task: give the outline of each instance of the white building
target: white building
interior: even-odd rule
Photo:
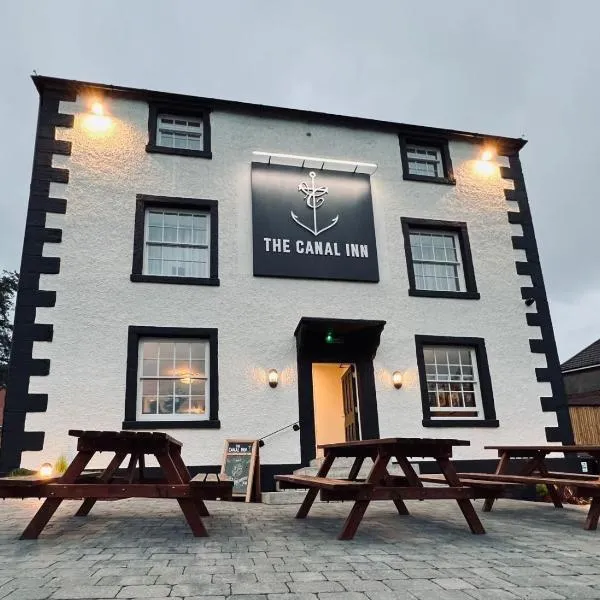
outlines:
[[[67,436],[68,429],[157,429],[182,440],[184,461],[191,467],[219,466],[225,438],[261,438],[274,431],[261,450],[264,488],[270,488],[274,472],[289,472],[315,457],[317,443],[375,437],[451,437],[471,440],[471,446],[459,449],[454,458],[470,461],[495,458],[483,444],[572,442],[559,364],[519,157],[524,140],[35,76],[41,99],[2,444],[0,472],[73,456],[75,439]]]

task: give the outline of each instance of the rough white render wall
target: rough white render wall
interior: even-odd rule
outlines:
[[[63,228],[63,243],[46,246],[44,253],[62,258],[59,275],[42,275],[40,289],[57,290],[56,307],[38,309],[37,323],[54,323],[54,342],[34,344],[34,357],[51,359],[50,376],[31,379],[30,391],[49,394],[48,412],[27,414],[26,430],[46,432],[44,450],[23,455],[23,466],[34,467],[61,454],[74,455],[74,439],[66,437],[68,428],[120,429],[124,414],[127,326],[217,327],[219,331],[220,430],[168,430],[184,443],[183,458],[190,465],[219,464],[225,437],[258,437],[298,419],[294,329],[301,316],[387,320],[375,362],[380,435],[469,438],[472,446],[456,450],[459,458],[493,457],[483,450],[483,444],[545,442],[544,426],[556,426],[555,414],[541,412],[539,396],[550,395],[550,384],[536,382],[534,368],[546,366],[544,356],[529,353],[528,339],[539,337],[539,328],[527,327],[519,288],[530,279],[516,275],[514,263],[525,255],[512,249],[511,236],[521,228],[508,225],[503,188],[509,185],[497,175],[481,176],[474,172],[479,147],[465,142],[449,143],[457,186],[403,181],[397,135],[336,126],[247,116],[218,111],[211,114],[213,160],[146,153],[148,108],[144,102],[108,98],[105,105],[115,124],[109,136],[91,135],[82,128],[87,99],[82,97],[75,103],[62,103],[61,111],[76,114],[74,129],[59,130],[57,137],[74,142],[71,157],[55,157],[55,165],[70,169],[69,185],[52,184],[51,196],[68,198],[67,215],[48,215],[48,226]],[[379,284],[253,277],[250,166],[253,150],[321,156],[378,163],[378,170],[371,179],[380,275]],[[219,287],[131,283],[135,199],[137,193],[216,199],[219,203]],[[414,334],[485,337],[500,428],[423,428],[414,343]],[[467,221],[480,301],[409,297],[401,224],[401,216]],[[262,464],[297,463],[300,457],[299,433],[287,431],[271,439],[261,451]],[[265,370],[276,367],[283,375],[276,390],[266,385]],[[398,391],[391,385],[391,372],[404,371],[404,386]],[[94,467],[106,463],[109,457],[100,457]]]

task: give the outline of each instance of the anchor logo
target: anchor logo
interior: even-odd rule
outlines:
[[[317,217],[317,209],[322,206],[325,200],[325,195],[329,192],[328,187],[315,187],[315,179],[316,175],[313,170],[309,174],[311,181],[310,187],[306,182],[299,183],[298,190],[304,194],[307,206],[313,211],[313,226],[311,227],[301,222],[296,214],[291,210],[291,218],[300,226],[313,234],[315,237],[336,225],[339,219],[339,214],[332,219],[330,224],[318,230]]]

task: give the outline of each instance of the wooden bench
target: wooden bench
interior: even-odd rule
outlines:
[[[502,497],[508,489],[523,487],[518,484],[505,482],[479,480],[471,478],[471,479],[460,476],[461,485],[471,488],[474,492],[472,497],[482,499]],[[420,480],[427,483],[442,484],[447,486],[447,481],[443,475],[427,474],[429,475],[420,475]]]
[[[585,530],[596,530],[600,516],[600,477],[594,476],[556,472],[554,474],[549,471],[547,475],[522,475],[475,473],[458,473],[462,483],[470,480],[479,482],[525,485],[535,485],[540,484],[557,487],[569,486],[574,488],[576,497],[593,497],[584,526]]]

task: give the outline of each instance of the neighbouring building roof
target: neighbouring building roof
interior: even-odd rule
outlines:
[[[563,363],[561,366],[562,371],[565,372],[578,369],[582,369],[600,365],[600,338],[585,348]]]

